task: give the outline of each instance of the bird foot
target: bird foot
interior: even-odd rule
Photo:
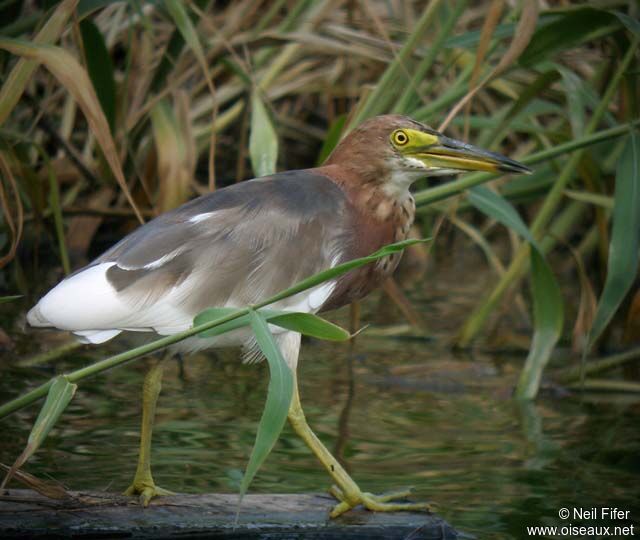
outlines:
[[[175,493],[165,489],[156,486],[153,480],[142,480],[134,479],[134,482],[125,490],[124,494],[128,496],[133,496],[138,495],[139,504],[146,508],[154,497],[161,496],[174,495]]]
[[[329,490],[330,494],[340,501],[331,511],[330,517],[334,518],[339,516],[351,509],[360,504],[371,511],[382,512],[409,511],[424,511],[431,512],[432,509],[430,504],[426,503],[392,502],[407,498],[411,493],[410,489],[395,491],[377,495],[365,492],[359,492],[347,495],[338,486],[332,486]]]

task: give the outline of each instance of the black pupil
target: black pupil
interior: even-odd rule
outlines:
[[[406,135],[403,133],[399,133],[398,132],[397,137],[398,142],[402,143],[406,142]]]

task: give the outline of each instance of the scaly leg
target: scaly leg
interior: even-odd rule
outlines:
[[[301,406],[298,390],[297,379],[294,371],[294,391],[288,417],[291,424],[296,433],[300,436],[324,466],[333,479],[336,485],[331,488],[330,493],[340,501],[333,509],[330,514],[331,517],[336,517],[360,504],[372,511],[411,511],[430,510],[430,506],[425,503],[401,503],[389,501],[405,498],[410,494],[408,490],[379,495],[363,492],[334,457],[317,437],[308,425]]]
[[[141,504],[146,507],[154,496],[171,495],[170,491],[157,487],[154,482],[151,472],[151,449],[152,433],[157,401],[161,388],[161,384],[164,367],[164,358],[156,363],[148,372],[145,377],[143,387],[143,403],[139,458],[133,483],[124,493],[129,496],[138,495]]]

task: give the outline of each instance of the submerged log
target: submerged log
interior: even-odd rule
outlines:
[[[236,522],[238,496],[233,494],[176,495],[154,499],[148,508],[142,508],[131,498],[102,492],[70,492],[69,497],[59,500],[46,498],[30,490],[6,490],[0,496],[0,539],[87,538],[95,539],[118,538],[166,540],[178,539],[298,539],[367,539],[450,540],[470,537],[456,531],[444,520],[432,514],[407,512],[389,513],[373,513],[359,507],[336,519],[328,519],[328,513],[335,502],[330,496],[310,494],[249,494],[244,499]]]

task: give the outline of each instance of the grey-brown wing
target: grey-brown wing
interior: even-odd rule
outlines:
[[[347,201],[341,189],[325,177],[305,171],[294,171],[235,185],[197,199],[161,216],[139,228],[97,259],[93,264],[114,262],[106,272],[107,279],[123,300],[141,311],[156,312],[161,320],[166,313],[178,311],[190,318],[207,307],[228,305],[241,306],[259,302],[311,275],[340,262],[346,250],[353,242],[349,232]],[[182,326],[170,324],[151,324],[148,312],[144,318],[146,326]],[[167,302],[171,302],[171,310],[157,309]],[[317,292],[313,304],[322,301],[323,295]]]

